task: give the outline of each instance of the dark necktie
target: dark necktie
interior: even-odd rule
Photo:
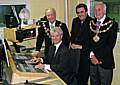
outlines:
[[[51,51],[52,50],[50,54],[51,55],[50,58],[51,56],[50,61],[52,63],[56,62],[55,61],[55,54],[56,46],[52,45]]]
[[[56,46],[53,47],[53,53],[55,57]]]

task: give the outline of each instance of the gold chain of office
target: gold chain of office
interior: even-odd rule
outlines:
[[[103,24],[98,25],[94,23],[93,19],[91,22],[90,20],[90,27],[91,31],[93,31],[95,33],[103,33],[108,31],[112,26],[113,25],[113,21],[111,21],[111,20]],[[99,27],[105,26],[109,24],[110,24],[109,27],[106,28],[106,30],[101,30],[103,31],[99,30],[93,29],[91,24],[93,24],[95,26],[101,26]]]
[[[45,25],[42,27],[44,27],[46,35],[50,38],[51,38],[50,33],[49,34],[50,30],[48,27],[47,29]],[[60,28],[62,25],[62,23],[60,23],[59,26]]]

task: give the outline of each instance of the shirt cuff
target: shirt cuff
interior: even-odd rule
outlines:
[[[48,71],[51,71],[51,69],[49,64],[45,64],[44,63],[45,67],[44,69]]]
[[[42,58],[40,58],[40,62],[43,63],[44,62]]]
[[[34,51],[34,53],[39,53],[41,51]]]
[[[94,56],[94,54],[92,50],[90,53],[90,57],[91,59],[93,54]]]

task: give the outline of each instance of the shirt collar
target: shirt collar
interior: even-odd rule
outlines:
[[[58,48],[62,42],[61,40],[59,43],[53,45],[57,46],[55,47]]]
[[[55,21],[52,23],[49,22],[50,27],[51,25],[55,26]]]
[[[98,19],[96,20],[101,22],[100,24],[102,24],[106,17],[106,15],[105,15],[99,20]]]

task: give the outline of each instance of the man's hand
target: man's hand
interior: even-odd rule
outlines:
[[[99,60],[94,56],[96,55],[91,55],[91,59],[90,57],[92,64],[96,65],[97,64],[102,64],[102,62],[101,61],[97,61]]]
[[[36,51],[31,54],[33,58],[34,57],[39,57],[40,53],[39,51]]]
[[[45,65],[40,63],[39,64],[35,66],[35,68],[40,69],[44,69],[45,67]]]
[[[33,59],[29,60],[36,63],[41,62],[41,59],[39,58],[33,57]]]
[[[31,54],[32,56],[33,57],[38,57],[36,58],[40,57],[44,57],[45,56],[44,53],[38,52],[40,51],[36,51]]]
[[[72,44],[71,43],[71,48],[74,49],[82,49],[82,45]]]

